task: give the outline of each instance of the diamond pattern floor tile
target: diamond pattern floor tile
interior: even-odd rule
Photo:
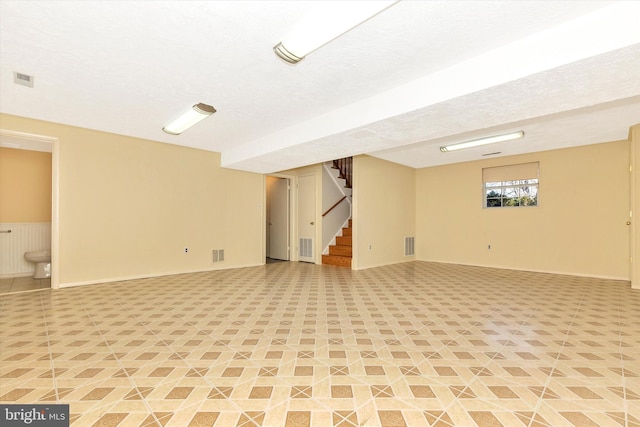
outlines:
[[[69,403],[72,425],[227,426],[458,426],[636,426],[640,425],[640,292],[631,290],[627,282],[421,262],[412,262],[360,271],[285,261],[258,267],[170,276],[58,290],[6,294],[0,300],[0,403]]]

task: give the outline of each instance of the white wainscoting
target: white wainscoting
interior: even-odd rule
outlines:
[[[51,250],[51,223],[0,223],[0,276],[18,276],[27,275],[33,273],[35,266],[24,259],[24,253],[34,251]],[[9,229],[12,233],[6,233]]]

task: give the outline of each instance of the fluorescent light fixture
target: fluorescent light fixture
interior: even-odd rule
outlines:
[[[215,108],[206,104],[198,103],[179,117],[161,129],[166,133],[174,135],[178,135],[196,124],[205,118],[216,112]]]
[[[386,1],[363,1],[330,1],[320,2],[308,16],[303,21],[299,22],[291,33],[277,45],[273,48],[278,57],[291,64],[301,61],[308,54],[354,28],[399,1],[400,0]]]
[[[512,140],[524,137],[524,131],[518,131],[513,133],[491,136],[472,140],[440,147],[440,151],[445,152],[453,151],[463,149],[470,148],[483,145]]]

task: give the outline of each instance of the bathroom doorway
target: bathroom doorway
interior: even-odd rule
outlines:
[[[24,252],[47,250],[53,255],[52,266],[57,265],[57,243],[58,239],[57,202],[58,178],[58,144],[55,138],[0,129],[0,161],[3,165],[0,169],[0,242],[0,294],[31,291],[54,288],[58,285],[57,277],[33,278],[34,265],[24,259]],[[52,273],[58,269],[52,269]]]

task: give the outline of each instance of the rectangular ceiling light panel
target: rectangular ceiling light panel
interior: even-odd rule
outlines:
[[[484,145],[512,140],[524,137],[524,131],[518,131],[511,133],[505,134],[486,137],[449,145],[440,147],[441,152],[446,152],[475,147]]]
[[[178,135],[196,124],[212,114],[216,112],[215,108],[206,104],[200,103],[195,105],[176,119],[161,129],[166,133],[174,135]]]
[[[297,24],[293,31],[274,48],[275,53],[282,59],[290,63],[297,63],[310,53],[364,22],[399,1],[331,1],[321,2],[307,17]]]

